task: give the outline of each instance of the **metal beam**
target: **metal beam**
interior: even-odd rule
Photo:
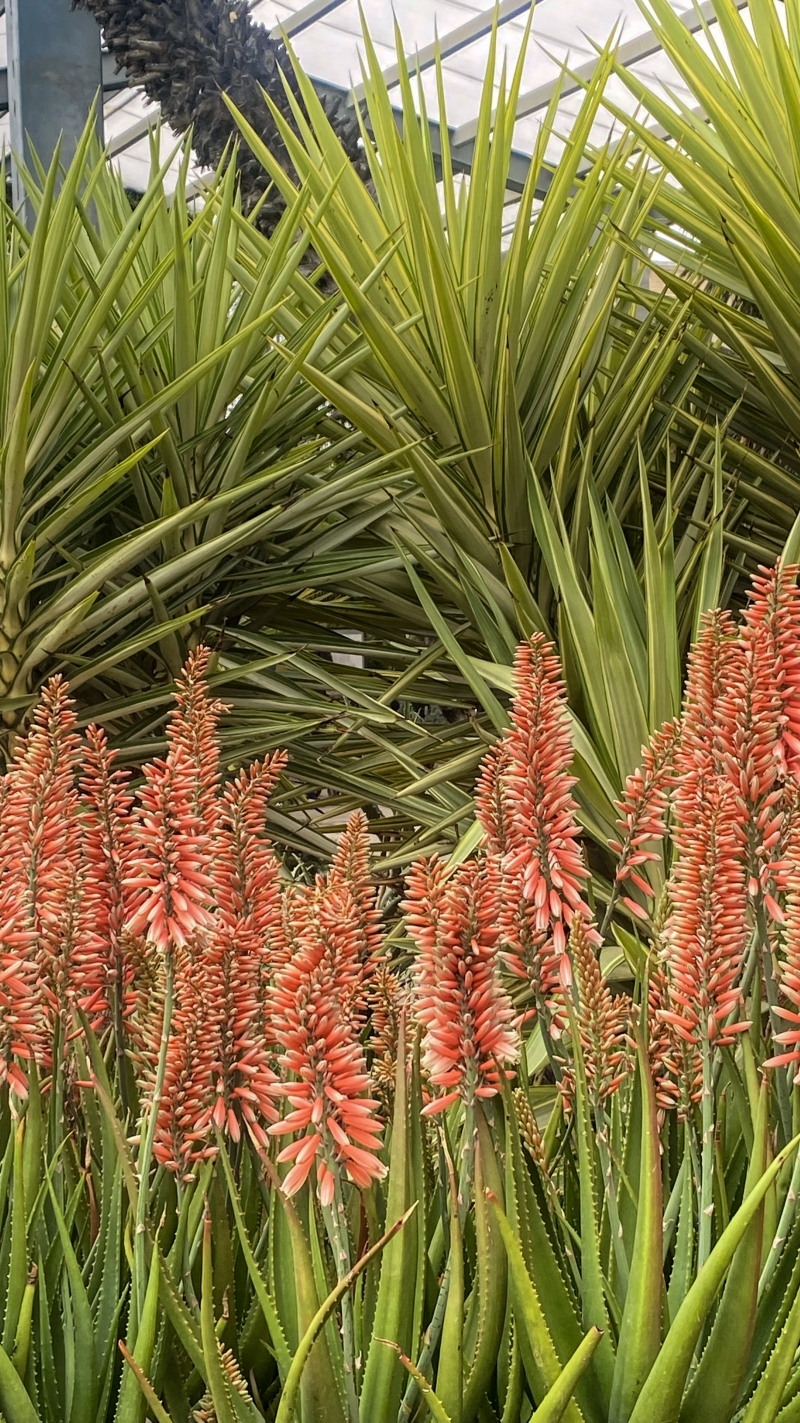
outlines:
[[[463,24],[448,32],[440,39],[407,56],[406,63],[410,72],[415,75],[434,65],[438,54],[444,59],[471,45],[490,33],[495,22],[501,25],[530,10],[534,0],[503,0],[500,4],[477,14]],[[400,81],[400,65],[396,63],[383,70],[383,77],[389,89]],[[353,91],[357,103],[365,97],[364,85],[360,84]]]
[[[7,95],[10,118],[10,150],[30,164],[32,148],[47,167],[61,136],[64,159],[68,160],[85,128],[89,112],[102,83],[99,29],[91,13],[70,10],[70,0],[8,0],[7,29],[8,73]],[[12,161],[12,180],[15,205],[21,206],[25,199],[24,186]],[[102,105],[98,105],[98,131],[102,135]]]
[[[593,78],[599,63],[598,55],[578,66],[570,68],[568,73],[558,75],[549,81],[520,95],[515,115],[520,119],[547,108],[555,92],[559,90],[559,97],[564,98],[578,91]],[[628,68],[662,50],[662,45],[653,31],[649,29],[627,42],[621,43],[616,50],[616,58],[621,65]],[[676,17],[690,33],[696,33],[708,22],[717,19],[713,0],[704,0],[701,4],[678,13]],[[478,122],[475,118],[460,126],[455,132],[455,143],[474,141]],[[749,0],[733,0],[738,10],[746,8]]]
[[[143,116],[136,120],[127,128],[114,137],[108,140],[107,146],[109,158],[113,158],[120,155],[149,133],[151,129],[158,123],[161,111],[157,111],[149,116]]]
[[[280,39],[285,35],[291,37],[300,33],[314,23],[322,19],[342,4],[345,0],[310,0],[284,22],[273,27],[270,32],[271,38],[276,40]]]
[[[102,85],[104,97],[131,87],[130,82],[125,73],[116,72],[113,56],[108,51],[103,51],[100,56],[101,62]],[[7,112],[9,107],[8,96],[8,70],[0,67],[0,114]]]

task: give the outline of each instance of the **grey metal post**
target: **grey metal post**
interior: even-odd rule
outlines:
[[[99,29],[91,13],[70,10],[71,0],[6,0],[10,129],[11,155],[18,154],[29,166],[31,145],[46,168],[52,159],[58,139],[62,135],[62,158],[68,162],[84,129],[93,102],[102,85],[102,76]],[[14,206],[22,206],[25,194],[11,156]],[[98,131],[102,139],[102,102],[98,114]]]

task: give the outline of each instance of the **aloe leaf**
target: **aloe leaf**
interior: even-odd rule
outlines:
[[[774,1423],[782,1404],[785,1389],[794,1365],[796,1352],[800,1341],[800,1291],[794,1300],[782,1332],[768,1360],[763,1373],[743,1415],[742,1423]]]
[[[414,1221],[408,1231],[403,1230],[388,1242],[382,1261],[372,1335],[393,1340],[406,1353],[411,1346],[415,1287],[416,1246]],[[399,1032],[385,1222],[389,1228],[405,1217],[411,1206],[411,1132],[420,1130],[410,1111],[406,1065],[406,1024],[402,1020]],[[361,1409],[364,1419],[391,1416],[393,1406],[399,1403],[402,1386],[402,1365],[382,1348],[376,1348],[373,1341],[369,1347],[361,1395]]]
[[[81,1269],[72,1244],[67,1224],[60,1208],[49,1172],[47,1184],[67,1273],[71,1298],[75,1360],[75,1378],[70,1423],[82,1423],[86,1413],[93,1419],[97,1407],[98,1387],[98,1367],[92,1313]]]
[[[285,1378],[292,1359],[275,1305],[266,1287],[251,1245],[226,1147],[221,1142],[219,1155],[225,1176],[237,1231],[238,1240],[246,1262],[249,1275],[267,1326],[281,1377]]]
[[[276,1417],[276,1423],[293,1423],[295,1409],[299,1394],[301,1378],[315,1344],[325,1325],[344,1293],[351,1288],[356,1278],[384,1249],[393,1238],[401,1231],[414,1212],[416,1206],[411,1206],[403,1216],[392,1225],[375,1245],[363,1255],[349,1273],[341,1279],[312,1318],[301,1340],[293,1359],[282,1393]]]
[[[543,1404],[549,1392],[557,1383],[562,1373],[562,1366],[546,1321],[538,1293],[528,1272],[521,1249],[508,1220],[495,1197],[490,1200],[508,1259],[514,1307],[526,1375],[534,1398],[539,1397]],[[587,1337],[592,1339],[592,1347],[586,1352],[582,1367],[576,1372],[561,1410],[554,1417],[565,1417],[568,1423],[581,1423],[583,1415],[571,1397],[579,1377],[589,1362],[600,1339],[600,1332],[594,1329]]]
[[[487,1204],[487,1193],[498,1201],[502,1196],[502,1184],[495,1149],[481,1104],[477,1102],[475,1109],[476,1136],[475,1159],[475,1226],[477,1262],[478,1330],[474,1354],[464,1382],[462,1409],[463,1423],[473,1423],[494,1375],[503,1334],[507,1291],[508,1263],[492,1215]]]
[[[576,1387],[588,1368],[600,1342],[600,1332],[592,1328],[564,1367],[561,1373],[533,1414],[531,1423],[559,1423],[559,1419],[569,1419],[569,1409]]]
[[[637,1219],[629,1278],[616,1357],[608,1423],[626,1423],[660,1348],[663,1286],[662,1255],[662,1223],[663,1219],[661,1157],[655,1089],[642,1042],[638,1040],[637,1051],[642,1098],[640,1169],[638,1188]]]
[[[205,1365],[206,1380],[218,1423],[256,1423],[258,1416],[254,1404],[247,1402],[232,1384],[224,1366],[214,1316],[214,1289],[212,1267],[212,1223],[210,1213],[206,1211],[203,1222],[202,1265],[202,1293],[200,1315],[202,1346]]]
[[[670,1319],[674,1321],[694,1278],[695,1238],[694,1219],[694,1192],[690,1148],[687,1140],[684,1151],[681,1193],[678,1215],[678,1225],[668,1290],[668,1307]]]
[[[454,1423],[454,1420],[448,1412],[430,1382],[409,1357],[404,1354],[392,1341],[379,1339],[376,1335],[375,1342],[385,1345],[394,1350],[406,1370],[417,1385],[423,1397],[425,1405],[435,1423]]]
[[[13,1351],[11,1359],[20,1378],[24,1381],[26,1374],[32,1335],[34,1306],[38,1276],[38,1266],[34,1263],[30,1269],[19,1313]]]
[[[461,1423],[462,1415],[464,1355],[463,1327],[464,1307],[464,1259],[457,1184],[453,1165],[448,1154],[450,1213],[449,1211],[450,1247],[448,1265],[449,1286],[441,1338],[439,1363],[436,1378],[436,1385],[442,1408],[453,1423]]]
[[[602,1336],[592,1362],[600,1393],[606,1407],[610,1406],[615,1367],[615,1352],[611,1339],[605,1285],[601,1261],[601,1250],[597,1219],[598,1214],[597,1173],[592,1138],[585,1068],[576,1032],[573,1036],[575,1061],[575,1103],[579,1186],[583,1325],[586,1332],[594,1326]]]
[[[14,1344],[28,1273],[27,1250],[27,1228],[23,1165],[24,1155],[25,1121],[24,1117],[19,1123],[14,1134],[12,1199],[10,1224],[11,1248],[6,1285],[6,1293],[2,1343],[6,1352],[10,1352]]]
[[[172,1423],[170,1416],[158,1397],[150,1382],[140,1366],[127,1349],[122,1341],[119,1341],[119,1349],[143,1396],[143,1401],[151,1412],[157,1423]]]
[[[753,1219],[733,1259],[709,1338],[682,1405],[681,1423],[729,1423],[746,1373],[755,1324],[762,1253],[764,1211],[762,1206]],[[745,1199],[754,1188],[766,1168],[769,1125],[769,1087],[765,1080],[761,1087],[751,1155],[745,1185]]]
[[[150,1371],[158,1326],[159,1278],[160,1271],[158,1250],[153,1249],[145,1298],[137,1331],[134,1350],[129,1357],[141,1372],[146,1375]],[[124,1372],[116,1412],[114,1416],[115,1423],[144,1423],[147,1401],[141,1389],[137,1373],[130,1368]]]
[[[800,1141],[799,1136],[786,1145],[748,1195],[717,1242],[685,1298],[640,1394],[631,1417],[631,1423],[678,1423],[682,1395],[696,1345],[723,1280],[734,1256],[769,1189],[788,1158],[796,1149]]]
[[[0,1409],[7,1423],[42,1423],[32,1403],[30,1397],[6,1351],[0,1345]]]

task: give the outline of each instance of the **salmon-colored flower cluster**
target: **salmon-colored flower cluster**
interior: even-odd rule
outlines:
[[[377,924],[372,916],[372,890],[366,879],[365,824],[359,817],[352,824],[329,877],[318,881],[313,894],[295,895],[289,902],[292,955],[277,974],[273,1000],[273,1028],[285,1079],[277,1090],[289,1103],[289,1113],[269,1128],[270,1135],[294,1137],[279,1153],[278,1161],[292,1164],[282,1186],[289,1196],[299,1190],[315,1166],[321,1203],[330,1206],[342,1173],[360,1188],[386,1173],[379,1156],[382,1127],[360,1036],[368,1007],[373,953],[378,950]]]
[[[621,840],[609,842],[609,846],[618,856],[615,884],[635,886],[642,894],[646,904],[654,897],[654,890],[650,881],[644,877],[643,870],[648,863],[661,863],[662,854],[653,847],[666,836],[671,787],[674,781],[676,752],[680,735],[680,723],[675,721],[665,724],[655,735],[642,753],[642,765],[627,778],[624,796],[618,804]],[[635,917],[647,920],[647,908],[628,894],[622,896],[623,903]]]
[[[582,920],[576,920],[569,938],[569,957],[571,969],[571,993],[575,1023],[580,1040],[587,1080],[593,1099],[599,1103],[614,1094],[632,1067],[630,1044],[631,1003],[624,993],[614,996],[602,974],[598,957]],[[571,1087],[570,1074],[566,1073],[562,1088],[569,1099]]]
[[[316,1160],[319,1195],[329,1201],[337,1172],[363,1187],[382,1174],[381,1129],[360,1036],[368,1022],[377,975],[385,973],[379,915],[370,871],[368,822],[357,812],[342,837],[329,876],[305,888],[287,879],[267,834],[268,802],[287,761],[280,751],[221,786],[218,722],[225,707],[209,693],[209,651],[203,647],[191,655],[178,682],[163,755],[146,764],[135,795],[102,730],[90,726],[82,739],[65,683],[57,678],[46,688],[0,789],[0,1077],[24,1096],[31,1062],[49,1072],[55,1044],[80,1032],[79,1009],[102,1039],[112,1036],[139,1076],[139,1094],[146,1110],[155,1112],[154,1153],[158,1162],[182,1179],[217,1149],[217,1132],[237,1142],[246,1134],[261,1152],[270,1150],[270,1133],[293,1136],[280,1158],[294,1161],[286,1189],[297,1190]],[[165,1026],[161,1085],[158,1065]],[[281,1119],[284,1099],[292,1110]]]
[[[510,724],[497,749],[488,756],[478,787],[477,812],[499,871],[498,894],[499,926],[503,952],[513,972],[530,981],[540,1005],[559,989],[560,961],[565,954],[569,928],[575,914],[589,922],[592,915],[584,894],[588,874],[579,843],[578,808],[571,791],[576,779],[571,773],[573,754],[566,700],[558,659],[551,644],[539,633],[519,647],[515,663],[515,693]]]
[[[435,1096],[424,1109],[429,1115],[446,1109],[460,1098],[469,1106],[479,1097],[491,1097],[499,1090],[498,1068],[508,1068],[518,1057],[518,1043],[512,1005],[500,978],[498,877],[492,859],[467,862],[446,879],[438,862],[416,864],[409,873],[407,908],[409,930],[418,948],[416,1002],[418,1019],[424,1024],[423,1057],[430,1084],[445,1091]]]

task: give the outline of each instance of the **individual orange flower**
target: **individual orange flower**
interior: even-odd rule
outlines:
[[[512,1004],[500,981],[498,954],[498,880],[492,859],[460,865],[444,886],[432,924],[424,925],[420,936],[412,924],[409,929],[418,944],[417,1011],[424,1028],[423,1060],[431,1084],[446,1090],[424,1108],[427,1115],[444,1110],[460,1098],[470,1107],[476,1098],[493,1096],[499,1088],[498,1068],[507,1068],[517,1059],[518,1045]],[[415,898],[412,911],[419,922],[424,906]]]

